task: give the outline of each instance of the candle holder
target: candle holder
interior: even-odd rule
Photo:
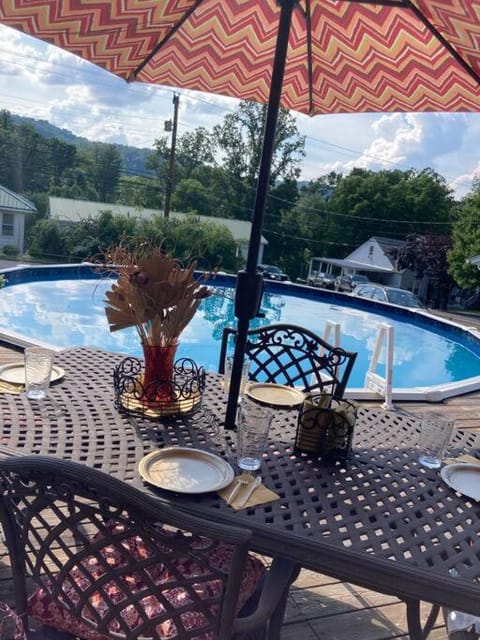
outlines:
[[[345,400],[331,399],[323,394],[307,396],[299,412],[295,442],[295,450],[302,453],[314,454],[320,457],[331,460],[345,460],[350,456],[357,411],[357,405]],[[324,406],[327,399],[330,406]]]
[[[127,357],[114,368],[114,400],[117,410],[123,413],[133,414],[155,419],[191,413],[201,404],[205,384],[206,370],[188,358],[181,358],[174,363],[171,377],[167,379],[156,379],[148,381],[148,385],[144,387],[144,362],[134,357]]]

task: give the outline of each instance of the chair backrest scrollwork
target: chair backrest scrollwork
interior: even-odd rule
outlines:
[[[283,384],[307,391],[326,393],[336,398],[342,398],[357,355],[357,354],[329,344],[313,332],[300,326],[288,324],[275,324],[248,330],[248,334],[245,354],[250,360],[249,378],[253,381]],[[224,364],[230,341],[235,338],[236,330],[226,327],[223,332],[219,363],[219,372],[224,373]]]

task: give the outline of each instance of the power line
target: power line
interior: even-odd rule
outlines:
[[[369,216],[358,216],[346,213],[338,212],[327,209],[319,209],[311,207],[306,207],[302,205],[302,212],[312,215],[325,216],[332,218],[338,218],[368,222],[376,224],[380,223],[435,226],[433,227],[449,226],[450,222],[435,221],[395,219],[387,218],[380,218]],[[144,179],[153,181],[157,179],[155,176],[140,173],[122,167],[121,174],[134,176],[138,175]],[[280,198],[274,194],[269,194],[269,198],[288,206],[290,208],[295,206],[296,202]],[[253,196],[255,190],[252,186],[246,185],[243,181],[230,175],[231,180],[244,187],[247,193],[249,193]],[[250,213],[252,209],[235,203],[231,203],[231,208],[235,210]],[[92,159],[86,159],[87,162],[94,166],[100,167],[103,166]],[[152,185],[153,188],[163,192],[165,190],[160,186]],[[39,134],[43,140],[50,140]],[[98,143],[103,145],[107,145],[112,143]],[[74,146],[74,143],[66,143]],[[267,214],[271,217],[275,214]],[[13,145],[13,142],[6,143]],[[27,149],[23,147],[24,152]],[[18,143],[14,143],[18,147]],[[92,145],[96,143],[91,142]]]
[[[141,91],[149,92],[153,89],[160,93],[168,93],[173,94],[178,91],[189,99],[209,107],[220,112],[235,112],[235,109],[231,109],[204,98],[189,90],[171,89],[158,85],[150,85],[137,82],[127,85],[131,87],[140,88]],[[60,71],[56,70],[51,74],[72,81],[72,71],[79,75],[97,76],[101,68],[76,56],[74,57],[82,62],[81,67],[69,65],[64,62],[48,61],[49,65],[54,68],[60,68]],[[385,158],[354,149],[311,136],[305,135],[306,140],[349,154],[353,157],[364,156],[380,163],[407,169],[412,169],[403,163],[397,163]],[[32,59],[44,64],[46,59],[39,56],[22,54],[5,48],[0,48],[4,53],[13,58],[7,58],[7,63],[28,69],[31,65]],[[116,82],[120,80],[117,76],[104,72],[105,76]],[[121,119],[136,118],[121,112]],[[0,93],[2,95],[28,101],[27,99]],[[179,124],[188,128],[192,126],[181,121]],[[156,120],[147,116],[142,116],[142,120]],[[25,64],[21,64],[18,58],[24,58]],[[39,104],[35,101],[29,101],[34,104]],[[450,180],[453,180],[453,176],[449,176]],[[67,73],[62,73],[65,68]]]

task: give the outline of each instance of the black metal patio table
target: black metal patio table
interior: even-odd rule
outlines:
[[[65,378],[51,387],[51,400],[40,406],[29,402],[24,395],[0,393],[0,442],[6,452],[35,453],[68,458],[100,469],[198,515],[208,515],[226,523],[244,524],[254,532],[254,550],[271,556],[280,555],[299,562],[303,567],[400,598],[406,602],[411,638],[423,638],[418,619],[418,601],[426,601],[480,615],[480,504],[448,488],[436,471],[424,469],[416,460],[415,446],[419,431],[417,420],[411,416],[378,410],[359,409],[352,456],[346,463],[329,464],[303,454],[295,454],[293,447],[297,416],[296,410],[277,410],[261,471],[264,484],[280,496],[276,501],[235,512],[216,492],[192,496],[156,489],[143,482],[136,467],[143,456],[159,447],[180,445],[208,449],[234,462],[235,433],[229,431],[214,436],[215,424],[221,424],[225,410],[225,399],[218,374],[208,374],[202,407],[193,415],[157,420],[122,414],[114,406],[113,369],[124,356],[94,349],[76,348],[58,352],[55,362],[65,370]],[[480,436],[456,430],[450,454],[455,456],[480,447]]]

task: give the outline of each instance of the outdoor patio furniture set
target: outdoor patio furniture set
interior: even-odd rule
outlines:
[[[276,407],[261,470],[262,482],[272,498],[235,511],[218,490],[198,494],[168,491],[142,479],[138,464],[151,452],[174,446],[209,452],[235,466],[236,432],[221,429],[226,403],[221,374],[207,373],[202,405],[194,412],[157,420],[116,410],[111,373],[123,356],[98,350],[77,348],[58,352],[55,362],[64,369],[65,377],[51,387],[50,398],[37,407],[20,394],[0,394],[0,419],[2,511],[8,546],[12,552],[18,610],[25,614],[24,571],[32,575],[39,588],[29,605],[38,620],[87,638],[185,637],[229,638],[253,629],[263,637],[279,637],[288,588],[301,566],[405,600],[411,639],[424,638],[432,626],[440,605],[479,614],[480,578],[478,527],[480,512],[476,502],[456,493],[441,480],[437,472],[419,466],[415,450],[420,425],[413,417],[359,408],[350,455],[335,459],[302,453],[295,445],[300,407]],[[262,355],[258,345],[283,332],[282,344],[292,344],[294,328],[283,325],[271,331],[250,333],[248,355],[263,375],[274,360],[282,373],[286,366],[270,343]],[[344,354],[320,380],[323,389],[334,381],[347,382],[338,372],[353,365],[354,354]],[[451,455],[460,455],[480,446],[480,437],[456,431]],[[419,605],[422,600],[434,605],[425,630],[420,625]],[[274,559],[267,572],[251,551]],[[324,363],[329,362],[333,348],[322,344]],[[312,372],[304,361],[298,369],[307,371],[310,383]]]

